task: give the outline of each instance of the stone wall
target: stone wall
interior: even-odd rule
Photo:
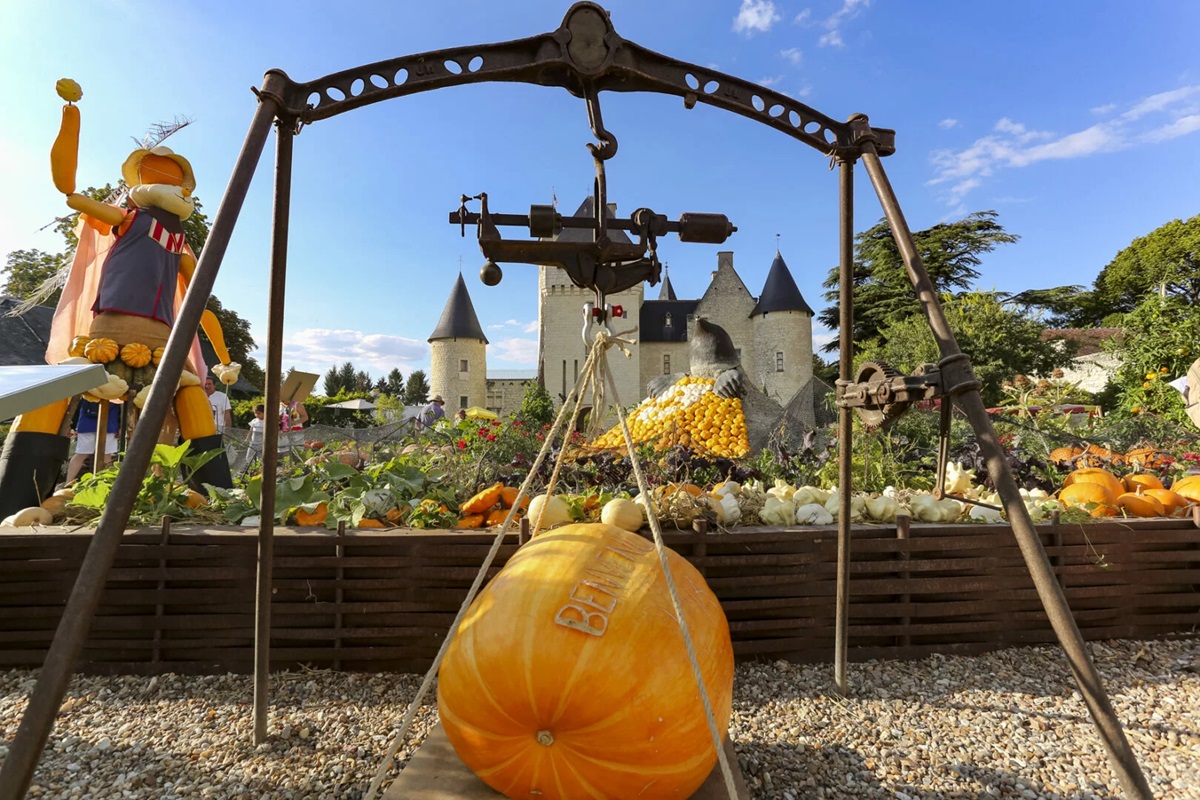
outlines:
[[[495,412],[503,417],[515,414],[519,411],[525,395],[527,385],[536,381],[532,379],[487,379],[486,384],[486,394],[485,407]]]
[[[440,394],[446,402],[444,408],[446,415],[451,418],[460,408],[485,405],[487,399],[485,345],[480,339],[438,339],[431,343],[430,396]],[[467,369],[461,369],[465,360]],[[461,403],[464,396],[467,403]]]
[[[809,382],[813,376],[811,315],[801,311],[775,311],[753,317],[753,359],[743,358],[743,365],[754,385],[763,390],[767,396],[781,405],[786,405],[800,388]]]

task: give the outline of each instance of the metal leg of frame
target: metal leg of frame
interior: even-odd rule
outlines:
[[[254,666],[254,715],[253,744],[266,741],[268,722],[272,577],[273,556],[274,513],[279,453],[278,441],[281,434],[279,422],[283,325],[294,132],[294,121],[280,120],[276,125],[277,143],[269,295],[269,309],[265,403],[267,411],[263,445],[261,508],[258,548]]]
[[[835,629],[835,683],[837,691],[845,696],[849,691],[847,673],[849,594],[849,569],[851,554],[851,495],[852,491],[853,413],[850,408],[838,406],[839,474],[840,506],[838,524]],[[840,336],[839,382],[849,383],[852,379],[853,345],[853,160],[841,158],[839,174],[839,253],[839,314]]]
[[[978,390],[969,388],[954,399],[970,422],[985,457],[989,473],[1002,499],[1008,519],[1047,615],[1066,655],[1077,684],[1097,728],[1113,768],[1126,795],[1137,800],[1152,800],[1151,790],[1124,733],[1060,587],[1055,578],[1051,565],[1022,500]],[[868,138],[862,142],[862,159],[876,191],[918,296],[944,358],[961,353],[915,245],[897,200],[872,141]]]

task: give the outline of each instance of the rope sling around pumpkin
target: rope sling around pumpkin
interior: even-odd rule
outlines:
[[[510,798],[687,798],[705,783],[731,800],[747,796],[739,773],[735,776],[724,744],[732,705],[733,658],[727,623],[718,601],[694,566],[664,546],[659,521],[650,508],[649,519],[655,542],[602,523],[569,525],[539,534],[541,519],[534,520],[532,537],[476,598],[477,590],[515,515],[510,511],[443,645],[414,698],[366,797],[373,799],[436,673],[438,677],[438,705],[444,731],[458,756],[485,783]],[[573,408],[572,430],[589,385],[607,378],[641,490],[647,488],[606,357],[607,348],[629,342],[600,329],[581,372],[518,493],[517,508]],[[411,796],[417,787],[404,781],[403,772],[386,797]],[[565,451],[561,450],[545,491],[552,494]],[[680,630],[688,660],[684,662],[673,629]]]

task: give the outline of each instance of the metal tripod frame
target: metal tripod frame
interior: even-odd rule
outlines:
[[[852,381],[853,169],[861,159],[875,190],[943,359],[961,354],[880,160],[895,151],[893,130],[871,127],[863,114],[840,123],[782,94],[702,66],[674,60],[625,40],[616,33],[605,9],[593,2],[576,2],[554,32],[509,42],[445,49],[373,63],[298,84],[278,69],[266,72],[250,127],[171,335],[136,430],[0,774],[0,800],[18,800],[25,796],[84,644],[176,386],[272,124],[277,130],[267,344],[266,403],[269,414],[278,414],[293,144],[299,128],[378,101],[451,86],[488,82],[514,82],[561,87],[582,99],[602,91],[651,92],[680,96],[689,109],[699,102],[737,113],[785,133],[839,163],[841,381]],[[1029,571],[1123,789],[1130,798],[1150,800],[1152,794],[1102,684],[1013,479],[977,388],[965,390],[953,399],[972,425]],[[847,691],[846,669],[849,592],[852,409],[839,407],[839,483],[842,490],[838,534],[835,677],[839,690]],[[266,739],[274,517],[265,513],[259,529],[255,646],[254,742]],[[275,475],[279,429],[269,418],[264,430],[263,475]],[[274,509],[276,482],[267,479],[262,486],[262,508]]]

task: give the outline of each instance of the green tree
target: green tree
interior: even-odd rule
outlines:
[[[855,345],[882,337],[886,328],[914,316],[921,317],[921,310],[896,243],[886,221],[882,221],[856,237],[856,250],[853,268],[854,340]],[[979,211],[953,223],[943,223],[913,234],[915,246],[938,293],[969,289],[978,277],[983,255],[993,250],[1000,244],[1016,242],[1020,237],[1005,231],[997,221],[996,211]],[[834,266],[823,285],[827,290],[823,296],[831,305],[818,315],[819,322],[832,331],[839,331],[839,270]],[[823,348],[828,353],[837,349],[839,340],[835,339]]]
[[[1135,239],[1102,269],[1095,282],[1095,290],[1101,302],[1113,312],[1128,312],[1139,306],[1144,298],[1155,293],[1171,298],[1177,298],[1190,305],[1200,304],[1200,214],[1185,221],[1176,219],[1161,226],[1145,236]]]
[[[350,391],[354,390],[357,384],[357,373],[351,361],[346,361],[339,369],[338,376],[339,384],[343,391]]]
[[[526,385],[521,405],[517,417],[536,428],[549,424],[555,419],[555,408],[553,398],[537,381],[529,381]]]
[[[324,377],[323,382],[323,394],[330,397],[337,395],[343,388],[340,377],[340,371],[336,365],[331,367]]]
[[[7,279],[3,289],[5,293],[21,299],[28,299],[36,294],[46,281],[56,278],[66,263],[66,256],[62,254],[52,254],[34,249],[13,251],[7,254],[5,272]],[[61,294],[60,287],[40,300],[40,304],[53,306],[57,304]]]
[[[374,382],[368,372],[364,370],[360,370],[355,374],[354,387],[355,391],[362,392],[370,392],[374,386]]]
[[[1181,394],[1166,383],[1185,374],[1200,352],[1200,308],[1179,296],[1162,297],[1151,293],[1131,312],[1123,317],[1124,336],[1106,342],[1106,349],[1120,359],[1122,365],[1113,379],[1119,399],[1119,411],[1129,414],[1155,414],[1186,427],[1192,426],[1185,412]]]
[[[390,396],[399,398],[403,395],[405,388],[404,379],[401,372],[398,368],[393,368],[386,377],[381,379],[382,387],[381,392]]]
[[[1042,341],[1043,323],[1005,306],[996,292],[969,292],[959,295],[943,295],[941,301],[949,323],[963,352],[970,357],[975,373],[982,385],[981,394],[988,405],[996,405],[1002,397],[1001,384],[1019,374],[1049,376],[1055,369],[1068,365],[1075,349],[1057,341]],[[857,360],[881,360],[903,372],[910,373],[922,363],[936,363],[940,357],[936,342],[923,316],[911,315],[888,326],[880,337],[864,344]]]
[[[407,381],[404,394],[404,401],[405,405],[417,405],[426,403],[428,398],[430,388],[424,370],[414,370],[410,375]]]

